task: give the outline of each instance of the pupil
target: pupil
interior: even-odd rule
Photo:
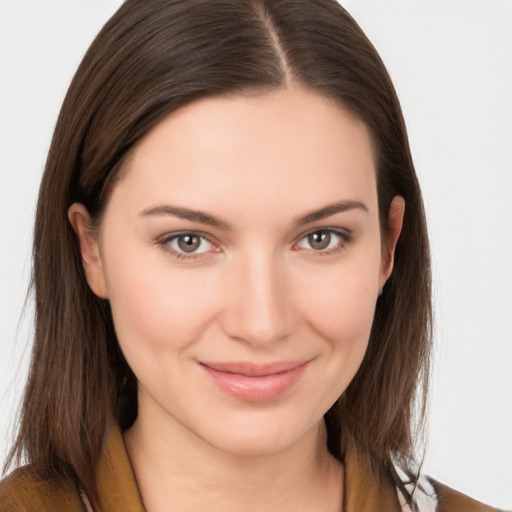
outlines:
[[[308,236],[308,241],[310,245],[314,249],[321,250],[326,248],[329,246],[331,239],[331,235],[329,232],[319,231],[320,232],[313,233]]]
[[[178,247],[185,252],[192,252],[196,250],[200,244],[200,240],[198,236],[192,235],[183,235],[178,238]]]

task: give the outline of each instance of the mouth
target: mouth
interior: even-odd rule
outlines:
[[[240,400],[250,402],[261,402],[275,400],[281,396],[297,382],[311,360],[304,361],[282,361],[265,364],[256,364],[248,362],[201,362],[200,365],[218,387],[223,391]]]

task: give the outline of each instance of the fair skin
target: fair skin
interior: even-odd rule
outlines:
[[[78,236],[88,283],[96,294],[109,300],[120,345],[139,382],[139,416],[124,437],[147,512],[220,510],[225,511],[341,511],[343,466],[327,452],[323,415],[349,385],[365,354],[378,294],[392,271],[394,247],[401,228],[405,202],[397,196],[391,205],[389,239],[382,240],[379,224],[375,167],[370,138],[364,125],[328,100],[296,86],[262,95],[203,99],[176,111],[152,130],[136,147],[123,177],[116,183],[97,234],[87,229],[88,213],[79,203],[69,209],[69,218]]]

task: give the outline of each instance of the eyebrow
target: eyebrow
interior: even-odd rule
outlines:
[[[158,216],[169,215],[194,222],[200,223],[227,230],[232,230],[231,226],[224,220],[218,217],[201,211],[169,205],[158,205],[156,206],[147,208],[141,212],[140,216]]]
[[[161,216],[168,215],[226,230],[232,230],[231,226],[226,220],[211,214],[201,211],[170,205],[157,205],[146,209],[141,212],[140,216]],[[331,216],[340,213],[355,209],[365,212],[369,211],[366,205],[362,201],[348,200],[334,203],[310,212],[294,220],[294,226],[299,227]]]
[[[354,200],[348,200],[346,201],[342,201],[331,204],[317,210],[312,211],[303,216],[300,217],[294,221],[295,226],[300,226],[326,218],[338,213],[340,213],[356,209],[368,213],[369,211],[367,206],[363,202]]]

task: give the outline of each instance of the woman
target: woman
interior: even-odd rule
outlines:
[[[83,60],[62,107],[41,187],[34,242],[34,281],[36,293],[36,342],[13,459],[25,454],[32,465],[19,470],[1,484],[1,510],[205,510],[430,510],[489,510],[435,482],[418,478],[414,465],[412,419],[425,408],[414,409],[417,387],[426,395],[431,321],[429,255],[423,208],[398,101],[381,60],[353,20],[335,1],[127,1],[100,33]]]

